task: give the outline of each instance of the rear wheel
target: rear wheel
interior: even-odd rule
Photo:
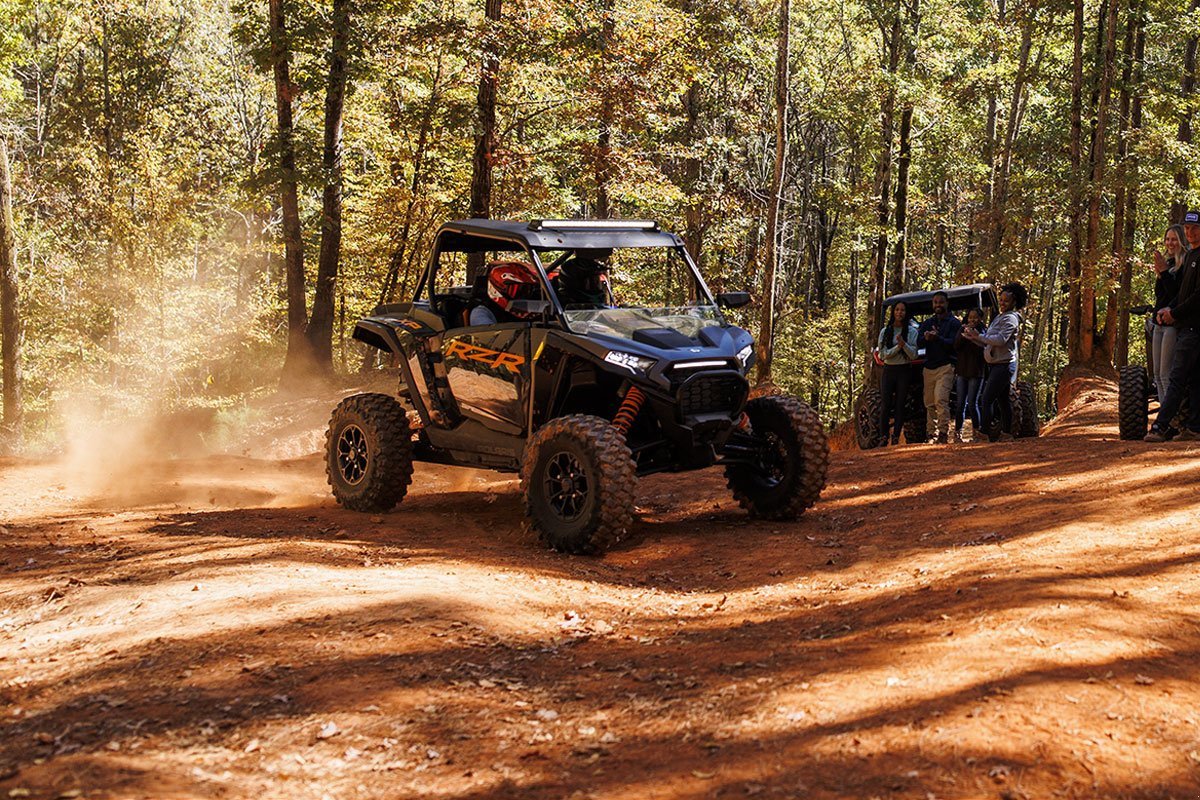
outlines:
[[[882,402],[882,396],[878,389],[870,388],[863,391],[855,407],[855,428],[857,443],[861,450],[867,450],[879,446],[881,435],[879,425]]]
[[[412,433],[404,407],[394,398],[388,395],[374,393],[354,395],[343,400],[333,412],[326,435],[326,466],[327,480],[338,503],[351,510],[373,512],[389,511],[404,498],[412,477]]]
[[[1034,388],[1028,381],[1018,381],[1017,386],[1018,404],[1020,408],[1020,418],[1019,425],[1014,425],[1019,432],[1015,435],[1024,438],[1036,437],[1040,435],[1040,418],[1038,413],[1037,400]]]
[[[603,552],[618,541],[631,526],[636,478],[635,463],[623,435],[606,420],[594,416],[573,415],[551,420],[531,436],[527,444],[520,473],[526,511],[531,525],[545,543],[558,551],[579,554],[595,554]]]
[[[1002,427],[999,400],[993,401],[991,425],[986,433],[993,442],[1002,432],[1017,437],[1021,436],[1024,423],[1024,412],[1021,395],[1017,384],[1010,384],[1009,397],[1011,412],[1011,424],[1006,432]]]
[[[922,444],[926,442],[929,434],[927,427],[927,413],[924,401],[923,379],[914,378],[910,386],[909,395],[905,409],[905,423],[903,429],[906,442],[910,444]]]
[[[1145,437],[1148,427],[1150,383],[1147,371],[1143,366],[1125,366],[1120,369],[1118,406],[1119,418],[1119,435],[1122,440],[1140,440]]]
[[[793,519],[816,502],[825,485],[829,459],[829,448],[824,428],[817,413],[799,399],[785,395],[756,398],[746,405],[746,413],[750,422],[750,436],[758,453],[755,463],[736,462],[725,465],[726,478],[736,500],[754,516],[770,519]]]

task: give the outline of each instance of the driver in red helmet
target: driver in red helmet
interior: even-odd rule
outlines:
[[[495,324],[501,320],[506,321],[529,319],[532,315],[527,309],[515,307],[513,301],[542,299],[538,276],[533,265],[523,261],[506,260],[490,262],[486,279],[486,297],[482,303],[470,311],[469,325],[482,325]]]

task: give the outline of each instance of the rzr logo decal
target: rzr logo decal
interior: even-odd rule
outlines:
[[[476,346],[461,340],[453,340],[446,347],[445,354],[447,358],[456,357],[461,359],[479,362],[497,370],[503,368],[514,374],[520,374],[520,366],[524,364],[526,359],[521,356]]]

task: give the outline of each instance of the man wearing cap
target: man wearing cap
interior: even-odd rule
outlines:
[[[1200,211],[1188,211],[1184,217],[1184,231],[1190,247],[1179,273],[1179,292],[1172,303],[1156,312],[1156,321],[1161,325],[1174,325],[1177,330],[1176,346],[1170,371],[1169,384],[1158,415],[1145,439],[1149,442],[1165,442],[1169,425],[1178,412],[1185,392],[1190,392],[1189,415],[1184,429],[1176,438],[1181,441],[1200,440]]]

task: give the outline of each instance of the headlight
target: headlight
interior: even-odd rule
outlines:
[[[625,368],[634,373],[647,371],[655,363],[654,359],[647,358],[633,354],[619,351],[609,351],[604,358],[605,362]]]
[[[753,343],[743,348],[737,353],[737,357],[743,368],[744,369],[748,368],[753,357],[754,353]]]

